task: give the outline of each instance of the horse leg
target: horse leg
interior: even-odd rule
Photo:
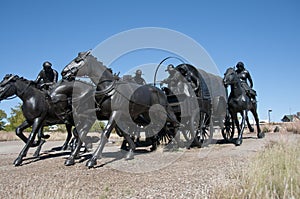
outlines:
[[[254,129],[251,125],[249,121],[249,117],[247,116],[246,120],[248,128],[250,132],[254,132]]]
[[[252,109],[251,111],[255,119],[257,130],[257,137],[260,138],[264,138],[265,137],[265,133],[260,131],[262,130],[260,128],[258,115],[256,111],[256,109]]]
[[[70,166],[75,164],[75,159],[79,157],[79,153],[84,140],[89,130],[94,122],[94,119],[92,123],[92,121],[88,121],[82,122],[83,126],[80,125],[82,124],[77,125],[73,131],[73,134],[75,138],[75,142],[73,142],[72,150],[73,148],[73,150],[71,154],[67,159],[64,164],[66,165],[64,166]],[[77,133],[77,129],[81,129],[79,131],[79,133]]]
[[[16,135],[25,143],[27,143],[27,139],[28,140],[26,136],[23,134],[23,130],[31,126],[31,122],[30,124],[26,119],[23,123],[16,128]]]
[[[27,141],[27,142],[24,147],[20,153],[18,157],[14,162],[15,167],[16,166],[20,166],[22,163],[22,158],[25,157],[29,149],[32,145],[36,136],[36,135],[41,127],[42,126],[42,122],[44,118],[40,117],[41,118],[36,118],[33,123],[32,128],[32,132],[31,132]]]
[[[236,146],[240,146],[242,143],[243,133],[245,126],[245,121],[248,116],[247,115],[247,111],[243,110],[241,113],[242,117],[242,121],[241,122],[239,131],[238,136],[236,143]],[[238,124],[238,119],[237,122]]]
[[[100,158],[101,158],[104,147],[107,142],[111,132],[116,125],[115,119],[117,114],[117,112],[115,111],[113,111],[103,132],[101,136],[100,144],[99,145],[95,151],[92,157],[88,162],[87,160],[86,166],[89,168],[91,168],[97,164],[97,159]]]
[[[67,133],[67,137],[61,149],[63,150],[67,150],[68,146],[69,143],[72,136],[72,125],[68,124],[64,125],[66,126]]]
[[[136,147],[133,140],[129,134],[125,132],[123,132],[120,128],[116,126],[117,127],[115,128],[117,132],[118,130],[118,132],[123,134],[124,138],[129,145],[129,150],[126,155],[125,158],[125,160],[129,160],[134,159],[134,152]]]
[[[43,127],[41,127],[38,132],[38,142],[39,144],[36,150],[33,155],[33,157],[38,157],[40,156],[40,152],[43,145],[46,141],[43,139],[42,140],[43,136]]]
[[[39,133],[38,131],[38,136],[41,140],[42,138],[46,139],[50,138],[50,135],[45,135],[43,132],[43,128],[40,128]]]
[[[230,113],[231,117],[232,117],[232,121],[235,122],[235,125],[237,129],[238,135],[239,138],[241,130],[240,125],[237,117],[237,113]]]

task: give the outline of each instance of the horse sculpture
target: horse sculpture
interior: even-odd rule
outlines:
[[[124,82],[118,79],[113,75],[111,70],[107,68],[100,62],[88,51],[88,52],[79,53],[75,59],[63,69],[62,74],[63,78],[68,78],[76,76],[88,76],[95,85],[97,85],[97,90],[95,94],[96,107],[97,107],[96,115],[99,120],[109,120],[101,136],[101,142],[91,158],[86,165],[90,168],[97,164],[97,159],[101,157],[103,149],[108,139],[113,128],[115,128],[119,135],[123,135],[128,142],[130,149],[125,158],[129,159],[133,158],[133,152],[135,148],[134,142],[129,138],[131,133],[129,129],[133,129],[131,125],[150,125],[149,129],[152,129],[154,135],[158,132],[160,128],[168,122],[174,125],[178,124],[175,115],[168,106],[167,99],[163,92],[159,89],[155,87],[147,85],[142,86],[135,83]],[[162,121],[164,123],[160,126],[156,124]],[[75,152],[72,156],[76,156]]]
[[[228,110],[233,122],[235,122],[238,132],[238,137],[235,144],[238,146],[242,144],[242,140],[243,132],[245,125],[245,120],[248,120],[248,111],[250,110],[254,116],[257,128],[257,137],[259,138],[263,138],[264,134],[261,130],[259,124],[259,120],[257,112],[257,106],[256,101],[251,101],[251,100],[247,95],[245,91],[241,86],[241,82],[234,68],[228,68],[225,73],[224,75],[223,82],[225,87],[229,86],[230,84],[231,91],[228,100]],[[242,118],[241,124],[240,126],[238,118],[236,113],[240,113]],[[248,124],[249,126],[249,122],[247,122]]]
[[[72,114],[68,110],[70,109],[68,99],[70,97],[74,94],[73,88],[75,84],[74,82],[62,81],[57,84],[50,93],[50,95],[37,88],[35,82],[27,80],[16,75],[6,75],[0,84],[0,101],[14,95],[18,96],[23,102],[22,108],[23,114],[26,120],[19,126],[16,129],[16,135],[22,139],[26,144],[20,153],[18,157],[14,162],[15,167],[21,165],[23,160],[27,153],[29,148],[39,144],[34,142],[37,132],[38,134],[39,142],[42,137],[41,132],[42,126],[57,124],[65,124],[68,132],[67,138],[62,148],[66,149],[71,137],[71,130],[72,126],[75,126]],[[93,88],[91,86],[85,83],[77,83],[75,88],[76,92],[79,96],[84,95]],[[32,131],[28,138],[23,134],[23,130],[31,126],[32,126]],[[77,130],[82,131],[86,129],[90,130],[90,126],[85,127],[88,123],[77,126]],[[73,131],[74,137],[78,137],[76,131]],[[93,124],[93,121],[89,122]]]

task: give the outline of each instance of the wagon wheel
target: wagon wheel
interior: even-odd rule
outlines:
[[[175,136],[174,133],[174,128],[170,126],[172,125],[167,125],[166,127],[160,130],[157,136],[158,136],[158,141],[159,143],[157,144],[166,144],[170,143]]]
[[[195,145],[199,147],[203,147],[207,146],[212,142],[213,132],[213,126],[211,122],[211,118],[209,114],[206,112],[200,111],[200,114],[193,114],[193,118],[195,124],[197,120],[198,125],[195,132],[195,136],[194,141]]]
[[[185,124],[183,128],[182,126],[179,130],[182,134],[186,142],[184,144],[186,148],[189,148],[194,145],[194,139],[196,135],[196,131],[198,124],[199,123],[194,121],[198,121],[193,119],[193,115],[192,117],[184,118],[186,120],[183,123]]]
[[[226,114],[224,123],[224,127],[222,129],[222,135],[225,140],[225,141],[229,142],[233,139],[234,133],[234,124],[230,115],[231,114]]]

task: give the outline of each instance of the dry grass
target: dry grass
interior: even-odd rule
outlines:
[[[300,134],[300,123],[299,121],[297,122],[292,122],[284,123],[284,125],[287,131],[292,132],[296,134]]]
[[[243,168],[240,176],[234,176],[236,184],[231,184],[217,188],[213,194],[213,198],[247,198],[251,199],[260,198],[300,198],[300,171],[299,167],[300,163],[300,140],[296,142],[290,142],[286,141],[276,142],[271,142],[264,151],[260,152],[253,160],[250,164],[248,168]]]
[[[12,132],[0,131],[0,141],[10,141],[19,140],[21,139],[17,136],[16,136],[15,132]],[[61,132],[45,132],[45,134],[49,134],[50,136],[49,140],[64,140],[66,139],[66,135],[67,135],[64,131],[63,133]],[[24,132],[24,133],[28,138],[29,133],[28,132]]]
[[[260,126],[263,132],[267,133],[270,132],[275,132],[275,128],[277,127],[279,131],[284,132],[286,131],[295,133],[296,134],[300,134],[300,121],[296,121],[298,122],[293,122],[275,123],[270,123],[260,124]]]

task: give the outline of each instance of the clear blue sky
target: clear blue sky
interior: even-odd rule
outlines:
[[[9,73],[17,74],[28,79],[35,79],[44,61],[48,60],[52,62],[55,69],[59,71],[76,56],[78,52],[92,49],[109,37],[120,32],[134,28],[149,27],[159,27],[172,29],[187,35],[195,40],[205,48],[223,74],[227,67],[235,65],[239,61],[243,61],[250,72],[254,81],[254,88],[258,91],[259,113],[261,119],[268,119],[267,113],[268,109],[272,109],[271,120],[279,122],[283,115],[300,111],[300,94],[299,90],[300,60],[300,3],[296,0],[274,1],[276,0],[261,1],[257,0],[249,1],[232,0],[222,1],[209,0],[205,1],[198,0],[190,1],[160,1],[156,0],[146,1],[117,1],[113,0],[103,1],[54,0],[50,1],[31,0],[21,1],[11,0],[1,2],[0,13],[1,34],[0,41],[0,78]],[[2,101],[0,107],[9,114],[10,110],[20,100]],[[124,64],[124,68],[132,66]],[[124,70],[117,68],[113,70]]]

